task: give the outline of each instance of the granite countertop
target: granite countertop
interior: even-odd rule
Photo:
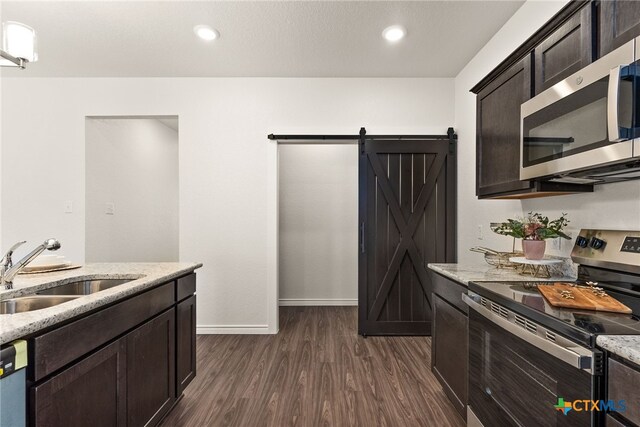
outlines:
[[[132,279],[132,281],[124,284],[47,308],[33,311],[13,314],[0,314],[0,344],[24,337],[40,330],[99,307],[189,273],[203,266],[199,263],[103,263],[89,264],[77,269],[48,273],[24,275],[18,275],[14,280],[13,289],[0,291],[0,301],[36,292],[80,279],[84,280],[97,279]]]
[[[451,263],[445,264],[429,263],[428,266],[431,270],[465,285],[472,281],[474,282],[479,281],[568,281],[576,280],[574,276],[564,275],[553,276],[547,279],[534,277],[527,275],[521,275],[513,269],[509,268],[496,268],[485,263],[476,265]]]
[[[596,345],[618,356],[640,365],[640,336],[618,335],[599,335],[596,339]]]

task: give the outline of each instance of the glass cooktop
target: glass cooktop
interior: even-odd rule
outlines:
[[[469,289],[526,317],[573,340],[577,340],[588,346],[595,346],[595,336],[600,334],[609,335],[640,335],[640,291],[635,285],[626,287],[599,282],[598,286],[603,288],[609,295],[632,309],[633,314],[610,313],[598,311],[561,308],[552,306],[542,295],[538,290],[538,286],[547,286],[555,282],[470,282]],[[558,282],[561,283],[581,283],[577,282]]]

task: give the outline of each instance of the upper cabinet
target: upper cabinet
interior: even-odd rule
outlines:
[[[519,147],[520,123],[520,105],[531,97],[531,80],[530,75],[531,65],[530,58],[528,55],[499,76],[477,94],[477,137],[476,141],[477,195],[481,197],[494,194],[502,194],[514,191],[528,190],[529,182],[519,180],[519,161],[520,151]]]
[[[577,12],[555,30],[534,49],[535,87],[534,91],[536,95],[547,89],[592,62],[594,54],[594,44],[595,39],[593,29],[593,6],[589,4]]]
[[[636,35],[640,19],[640,1],[609,1],[605,2],[571,1],[566,6],[471,90],[477,97],[476,158],[476,193],[479,198],[531,198],[593,191],[593,186],[520,179],[521,151],[520,145],[521,133],[520,107],[523,102],[540,93],[589,64],[603,52],[603,44],[599,42],[598,32],[608,31],[612,35],[610,44],[620,44]],[[612,18],[605,18],[605,9],[610,17],[619,15],[616,30],[607,30],[603,20]],[[627,18],[627,14],[633,14],[634,18]],[[635,27],[629,20],[636,22]]]
[[[606,0],[598,3],[599,29],[599,48],[598,57],[603,56],[627,42],[640,35],[640,1],[636,0]]]

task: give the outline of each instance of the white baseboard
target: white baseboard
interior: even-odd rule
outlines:
[[[269,330],[268,325],[197,325],[195,333],[204,335],[207,334],[267,334],[271,333]]]
[[[315,299],[311,298],[303,299],[297,299],[283,298],[279,300],[279,305],[282,306],[358,306],[358,299]]]

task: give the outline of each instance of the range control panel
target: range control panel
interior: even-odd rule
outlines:
[[[640,274],[640,230],[612,230],[582,229],[576,238],[571,255],[572,260],[579,264],[587,265],[635,273]]]
[[[634,236],[625,236],[622,246],[620,250],[623,252],[627,252],[640,254],[640,237]]]

